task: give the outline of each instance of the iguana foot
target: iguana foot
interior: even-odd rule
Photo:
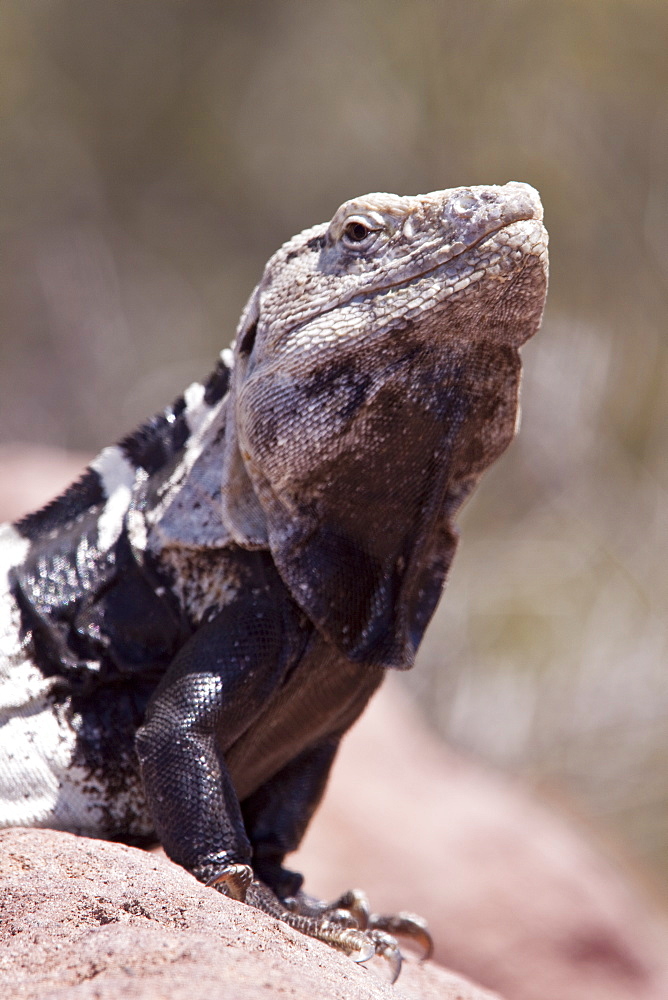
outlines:
[[[340,912],[354,919],[354,926],[362,930],[369,931],[375,930],[385,932],[393,936],[397,935],[411,939],[423,952],[421,960],[431,958],[433,951],[433,943],[426,921],[418,915],[405,911],[392,915],[371,914],[367,894],[356,888],[345,893],[332,903],[323,903],[300,892],[296,897],[285,901],[287,907],[295,912],[310,916],[325,915],[332,917]]]
[[[427,922],[419,915],[404,911],[391,915],[371,914],[367,894],[356,888],[345,893],[332,904],[325,904],[326,909],[341,909],[349,912],[354,918],[358,927],[365,930],[377,930],[400,936],[409,938],[422,949],[421,961],[431,958],[433,953],[433,940],[428,929]]]
[[[392,983],[396,980],[401,970],[402,956],[394,934],[410,937],[424,949],[423,959],[431,956],[433,945],[425,921],[416,915],[405,913],[389,916],[370,914],[367,896],[359,890],[348,891],[332,903],[321,902],[301,892],[282,901],[262,882],[254,880],[248,890],[246,902],[272,915],[307,935],[323,941],[343,951],[358,963],[366,962],[375,955],[381,956],[389,965]]]

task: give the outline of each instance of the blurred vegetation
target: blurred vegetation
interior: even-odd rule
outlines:
[[[43,442],[93,450],[114,440],[203,374],[231,338],[242,306],[269,254],[296,230],[328,218],[343,199],[372,189],[412,193],[461,184],[528,180],[541,190],[551,235],[552,281],[544,329],[525,351],[524,423],[519,439],[485,481],[462,519],[463,538],[446,597],[430,630],[419,667],[408,677],[438,728],[453,742],[552,790],[559,789],[625,841],[632,855],[668,882],[668,698],[666,612],[668,601],[668,335],[668,5],[662,0],[405,0],[230,2],[207,0],[5,0],[0,28],[0,107],[3,123],[0,413],[2,439]]]

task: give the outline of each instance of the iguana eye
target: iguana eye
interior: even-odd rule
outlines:
[[[344,232],[347,238],[354,242],[360,242],[365,239],[367,235],[372,231],[362,223],[353,221],[346,226]]]
[[[365,241],[372,233],[377,232],[377,229],[361,219],[357,218],[353,218],[348,221],[343,230],[342,235],[345,241],[350,244],[359,244]]]

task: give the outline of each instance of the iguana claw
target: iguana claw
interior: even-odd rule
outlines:
[[[391,935],[398,935],[408,937],[424,950],[420,960],[422,961],[432,958],[434,948],[433,940],[428,928],[427,922],[421,916],[405,911],[392,915],[371,914],[367,923],[369,928],[387,932]]]
[[[394,983],[397,979],[400,973],[402,965],[402,956],[397,942],[395,938],[381,930],[373,930],[365,931],[366,936],[370,939],[374,947],[375,953],[388,962],[391,972],[391,982]]]
[[[253,870],[249,865],[238,863],[231,863],[207,881],[206,885],[215,888],[224,895],[241,902],[245,902],[247,893],[253,879]]]

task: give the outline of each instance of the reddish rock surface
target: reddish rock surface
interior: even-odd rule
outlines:
[[[310,939],[262,913],[218,895],[160,856],[128,847],[50,831],[15,829],[0,832],[0,870],[3,874],[0,901],[0,989],[3,996],[28,1000],[261,1000],[278,995],[300,1000],[493,1000],[492,995],[435,966],[406,965],[395,987],[384,980],[388,972],[379,958],[371,969],[362,967],[325,945]]]

